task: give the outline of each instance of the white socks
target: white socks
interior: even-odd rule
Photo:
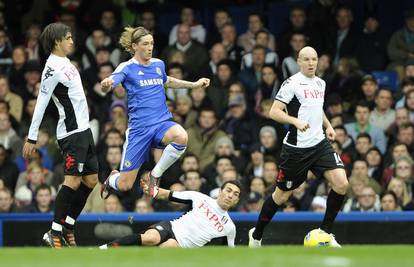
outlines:
[[[169,143],[165,148],[160,159],[154,168],[151,172],[154,177],[161,177],[164,172],[176,161],[180,158],[180,156],[184,153],[186,149],[186,145],[184,145],[173,143]]]

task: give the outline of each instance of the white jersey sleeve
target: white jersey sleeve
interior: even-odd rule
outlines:
[[[33,116],[28,135],[28,141],[32,143],[36,143],[38,136],[38,131],[44,115],[45,110],[48,105],[54,91],[59,81],[59,72],[54,70],[51,66],[46,65],[43,71],[42,76],[39,93],[36,104]]]
[[[280,101],[286,104],[290,103],[290,102],[294,96],[294,89],[292,85],[291,80],[289,77],[288,79],[284,81],[281,87],[276,95],[275,99]]]
[[[228,247],[235,247],[235,242],[236,232],[236,228],[234,224],[233,224],[229,231],[229,233],[227,235],[227,241]]]

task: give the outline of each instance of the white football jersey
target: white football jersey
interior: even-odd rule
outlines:
[[[326,83],[318,77],[308,78],[300,72],[284,81],[275,98],[275,99],[285,103],[288,115],[292,116],[309,123],[310,128],[303,132],[299,131],[295,126],[291,125],[289,126],[289,130],[284,139],[284,144],[301,148],[311,147],[322,141],[325,137],[323,130],[323,107]]]
[[[51,98],[56,106],[59,113],[59,119],[56,132],[57,139],[61,139],[77,132],[81,132],[89,128],[89,113],[86,99],[79,72],[67,57],[61,57],[51,54],[46,62],[45,67],[42,73],[41,83],[36,105],[28,136],[29,142],[35,143],[37,140],[39,127],[42,121],[45,110]]]
[[[168,200],[183,203],[187,203],[192,205],[192,210],[191,210],[179,218],[171,222],[173,232],[180,247],[187,248],[200,247],[211,241],[212,239],[226,236],[228,245],[230,247],[234,247],[234,242],[236,234],[236,228],[227,211],[224,210],[219,207],[216,200],[208,196],[198,192],[190,191],[184,191],[182,192],[173,192],[170,196]]]

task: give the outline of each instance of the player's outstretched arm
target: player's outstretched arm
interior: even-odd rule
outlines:
[[[166,87],[174,89],[189,88],[187,89],[202,88],[206,88],[208,87],[210,83],[210,79],[206,78],[201,78],[197,81],[195,82],[191,82],[174,78],[170,76],[167,76],[167,80],[165,84]]]
[[[144,194],[155,198],[158,199],[164,200],[168,200],[169,196],[171,191],[162,188],[158,188],[158,192],[155,196],[151,196],[150,194],[149,185],[149,179],[148,181],[147,177],[142,177],[140,181],[140,185],[142,190],[143,190]]]
[[[286,104],[278,100],[275,100],[273,104],[269,113],[270,118],[271,118],[276,121],[283,124],[289,124],[293,125],[299,130],[303,132],[307,130],[310,126],[309,123],[298,119],[294,117],[289,115],[284,111],[286,107]]]

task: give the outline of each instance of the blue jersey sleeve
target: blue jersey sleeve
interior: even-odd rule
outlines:
[[[113,83],[112,88],[116,88],[119,84],[124,82],[126,78],[127,74],[127,66],[128,62],[123,62],[117,67],[113,73],[112,72],[111,78],[114,82]]]
[[[165,70],[165,66],[164,62],[161,63],[162,67],[162,75],[163,83],[165,84],[167,80],[167,75]]]

